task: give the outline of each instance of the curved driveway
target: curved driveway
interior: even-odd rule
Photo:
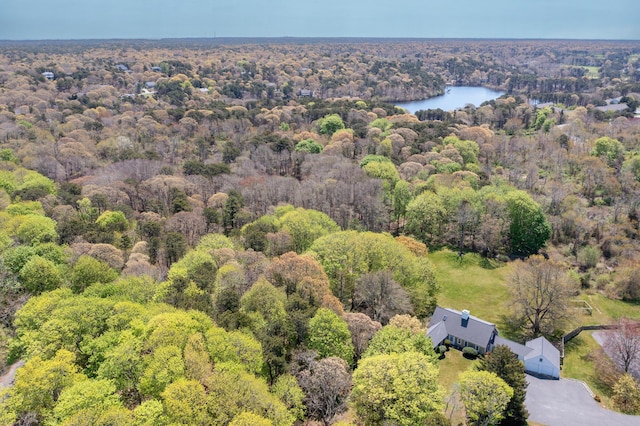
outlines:
[[[605,425],[628,426],[640,426],[640,416],[631,416],[611,411],[599,406],[582,382],[564,379],[556,380],[545,380],[527,375],[528,386],[525,403],[529,413],[529,420],[549,426],[601,426]]]

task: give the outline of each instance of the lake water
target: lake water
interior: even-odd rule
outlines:
[[[446,88],[445,94],[443,95],[423,100],[397,103],[396,105],[405,109],[410,113],[414,113],[419,110],[436,109],[440,108],[445,111],[457,110],[462,108],[468,104],[472,104],[478,108],[483,102],[492,100],[502,96],[506,92],[493,90],[483,87],[461,86],[451,86]]]

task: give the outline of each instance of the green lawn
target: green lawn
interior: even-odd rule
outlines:
[[[499,264],[489,264],[476,254],[466,254],[461,258],[454,252],[445,250],[429,253],[429,258],[436,267],[436,274],[441,287],[441,291],[438,297],[439,306],[460,310],[467,309],[476,317],[499,324],[501,320],[501,315],[505,314],[510,297],[506,284],[509,267]]]
[[[470,360],[462,356],[462,352],[454,349],[447,351],[444,359],[439,360],[438,364],[439,370],[439,383],[445,391],[445,400],[447,400],[453,391],[458,378],[459,374],[471,368],[478,360]],[[457,404],[450,404],[449,407],[456,406],[453,408],[452,425],[460,424],[464,424],[465,418],[464,409],[459,401]],[[445,414],[449,415],[450,411]]]

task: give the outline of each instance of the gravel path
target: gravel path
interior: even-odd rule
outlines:
[[[9,369],[4,375],[0,376],[0,387],[10,387],[13,383],[17,369],[24,365],[24,361],[19,361],[11,365]]]

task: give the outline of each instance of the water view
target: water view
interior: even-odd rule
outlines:
[[[493,90],[483,87],[459,86],[451,86],[446,88],[445,94],[443,95],[423,100],[397,103],[396,105],[405,109],[410,113],[414,113],[419,110],[436,109],[440,108],[445,111],[449,111],[462,108],[468,104],[472,104],[477,107],[486,101],[492,100],[501,96],[506,92]]]

